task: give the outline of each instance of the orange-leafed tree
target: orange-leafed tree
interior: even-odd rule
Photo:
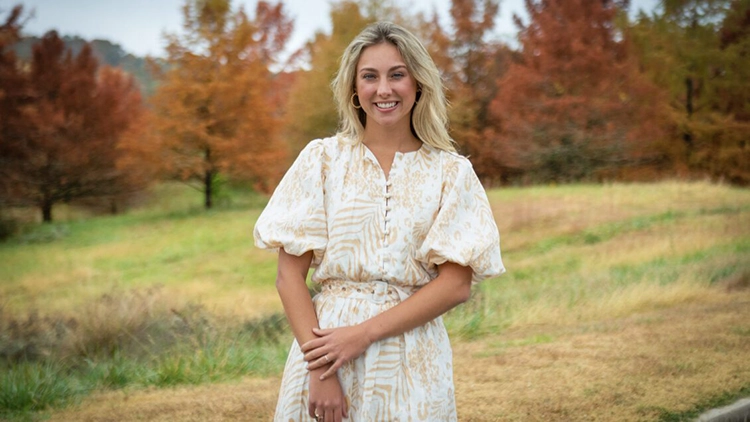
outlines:
[[[23,74],[27,98],[12,109],[13,136],[2,136],[3,154],[9,157],[0,170],[0,177],[9,182],[5,185],[7,197],[17,204],[33,204],[41,210],[43,222],[52,221],[53,204],[84,198],[118,195],[134,188],[116,165],[119,153],[117,146],[120,135],[127,130],[142,108],[139,90],[131,78],[119,71],[108,69],[101,70],[88,44],[75,56],[66,47],[55,31],[50,31],[34,47],[30,66]]]
[[[633,26],[634,40],[641,61],[647,69],[652,80],[668,89],[670,102],[669,141],[665,148],[675,165],[693,172],[745,185],[750,184],[750,86],[750,68],[747,64],[750,59],[750,0],[663,0],[660,12],[650,16],[641,15]]]
[[[277,63],[293,25],[281,5],[258,1],[252,20],[241,8],[233,10],[229,0],[187,0],[183,8],[185,33],[168,35],[166,71],[159,76],[161,83],[152,100],[154,114],[153,123],[159,134],[159,156],[165,173],[191,184],[204,192],[204,206],[211,208],[217,183],[222,177],[253,181],[259,190],[268,190],[278,178],[286,151],[279,137],[279,102],[274,100],[274,76],[269,67]]]
[[[522,172],[532,181],[569,181],[618,177],[630,167],[640,167],[657,162],[661,156],[658,146],[663,137],[664,107],[663,93],[640,73],[638,63],[631,54],[628,34],[619,20],[627,6],[627,1],[599,0],[525,0],[530,20],[525,26],[515,17],[520,30],[521,55],[499,82],[499,93],[492,103],[491,111],[499,126],[498,135],[492,140],[506,166]]]

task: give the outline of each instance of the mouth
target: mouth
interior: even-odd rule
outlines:
[[[398,103],[394,101],[390,101],[392,102],[383,102],[375,103],[375,105],[378,109],[382,109],[382,110],[394,108]]]

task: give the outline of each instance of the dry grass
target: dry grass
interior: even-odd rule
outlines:
[[[107,392],[94,395],[85,401],[81,406],[53,414],[49,420],[62,422],[74,421],[83,422],[138,421],[161,422],[173,421],[192,422],[236,421],[269,421],[274,410],[280,381],[276,378],[268,379],[249,378],[237,383],[168,389]]]
[[[689,410],[709,396],[750,386],[750,363],[747,352],[750,348],[750,293],[730,294],[711,291],[703,299],[670,308],[633,314],[628,317],[576,325],[547,325],[516,330],[470,343],[460,343],[455,348],[457,396],[462,421],[539,421],[546,420],[573,421],[656,421],[663,413]],[[525,339],[541,339],[542,344],[523,344]]]
[[[457,404],[461,421],[656,421],[665,413],[690,409],[697,403],[722,391],[736,391],[750,384],[750,363],[747,358],[750,342],[750,291],[729,293],[718,288],[711,290],[701,299],[664,309],[633,314],[627,317],[582,324],[549,324],[518,328],[470,342],[458,342],[454,348]],[[101,393],[87,399],[78,407],[52,415],[51,421],[244,421],[249,420],[266,421],[272,419],[279,383],[279,377],[264,379],[249,378],[238,384],[224,384],[175,389]]]
[[[474,300],[446,317],[455,344],[457,400],[462,421],[563,420],[657,420],[664,415],[696,408],[708,398],[750,387],[750,238],[750,191],[705,183],[666,183],[647,185],[570,186],[498,189],[488,193],[500,228],[508,275],[482,283]],[[0,297],[8,313],[22,315],[38,308],[45,313],[80,318],[80,311],[112,291],[139,291],[155,288],[177,308],[196,304],[219,320],[246,320],[282,310],[274,288],[275,255],[251,248],[251,229],[259,209],[170,216],[131,217],[62,227],[49,241],[0,246],[0,258],[12,266],[0,269]],[[274,408],[279,377],[246,380],[239,384],[209,385],[183,389],[105,392],[85,400],[81,407],[52,415],[54,420],[268,420]],[[109,318],[95,309],[86,317],[94,321]],[[107,333],[108,323],[92,324],[93,330]],[[111,326],[133,323],[113,317]]]

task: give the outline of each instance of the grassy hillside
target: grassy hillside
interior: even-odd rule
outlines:
[[[0,246],[0,302],[2,306],[0,349],[7,371],[0,375],[0,411],[7,415],[21,415],[50,406],[62,406],[95,390],[214,382],[249,375],[278,376],[289,338],[279,313],[281,309],[274,287],[275,255],[252,247],[252,227],[262,208],[263,199],[235,193],[232,203],[210,213],[192,207],[201,200],[178,186],[162,186],[151,203],[127,215],[69,221],[38,227]],[[480,353],[485,356],[516,346],[555,343],[555,337],[544,332],[516,340],[511,333],[547,325],[589,325],[703,301],[726,289],[747,296],[750,282],[750,191],[720,185],[674,182],[655,184],[584,185],[497,189],[488,192],[502,237],[503,257],[509,273],[478,285],[471,301],[448,314],[446,321],[459,351],[490,337],[494,343]],[[741,348],[750,339],[750,326],[737,328]]]

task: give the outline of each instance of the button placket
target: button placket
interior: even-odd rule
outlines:
[[[380,255],[380,262],[381,272],[385,273],[387,258],[387,251],[389,235],[391,230],[390,224],[392,215],[391,214],[392,206],[391,208],[392,183],[390,179],[388,179],[385,184],[384,195],[385,205],[383,215],[383,225],[384,229],[383,234],[383,248]]]

